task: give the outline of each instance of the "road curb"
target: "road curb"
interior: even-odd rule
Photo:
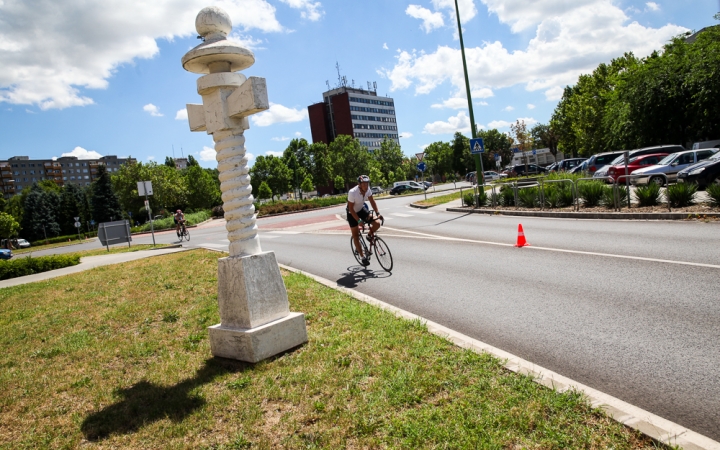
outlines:
[[[490,210],[461,208],[445,208],[449,212],[458,212],[476,214],[496,215],[530,217],[556,218],[583,219],[600,219],[623,220],[679,220],[698,219],[706,217],[720,218],[720,213],[706,213],[702,214],[694,213],[597,213],[571,212],[555,212],[533,211]]]
[[[399,317],[409,320],[419,320],[426,324],[428,331],[452,342],[459,347],[469,349],[478,353],[488,353],[504,361],[504,367],[513,372],[529,376],[537,383],[559,392],[575,390],[583,393],[593,407],[601,409],[611,418],[657,441],[689,450],[720,450],[720,443],[668,420],[609,395],[537,365],[504,351],[416,315],[364,294],[338,285],[334,282],[326,279],[280,263],[280,267],[291,272],[302,274],[328,287],[344,293],[356,299],[390,312]]]
[[[419,205],[414,203],[410,203],[409,206],[413,208],[424,209],[428,209],[435,205]]]

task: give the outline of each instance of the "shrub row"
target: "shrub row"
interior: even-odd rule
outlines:
[[[189,225],[195,225],[211,218],[211,210],[206,210],[193,213],[185,214],[186,224]],[[176,227],[172,216],[166,218],[160,219],[154,221],[154,231],[172,229]],[[144,232],[151,231],[151,224],[148,222],[139,226],[131,228],[131,232]]]
[[[67,235],[63,236],[51,237],[47,239],[47,244],[51,244],[63,242],[67,242],[69,240],[78,240],[78,234],[74,234],[72,235]],[[97,237],[97,231],[88,232],[86,231],[81,231],[80,234],[83,237]],[[46,244],[46,240],[43,239],[31,242],[31,246],[38,246]]]
[[[286,212],[307,210],[347,203],[347,196],[337,196],[339,197],[316,198],[316,199],[297,201],[284,201],[272,202],[261,204],[255,204],[255,208],[259,217],[267,215]]]
[[[77,265],[80,261],[80,256],[76,254],[71,254],[67,255],[55,255],[39,257],[30,257],[16,258],[6,261],[0,261],[0,280],[9,279],[62,268]]]

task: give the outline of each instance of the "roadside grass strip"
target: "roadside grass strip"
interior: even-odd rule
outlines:
[[[302,274],[284,274],[292,311],[305,312],[310,343],[254,365],[211,357],[206,327],[220,322],[217,307],[217,252],[196,250],[103,267],[64,277],[0,290],[0,448],[73,448],[91,444],[95,448],[198,448],[202,449],[279,448],[545,448],[632,449],[665,447],[615,421],[591,405],[576,391],[557,392],[535,383],[530,377],[509,372],[497,358],[458,347],[429,332],[421,321],[409,321],[320,284]]]
[[[63,242],[45,245],[35,245],[22,249],[13,250],[13,255],[18,255],[36,252],[57,248],[70,246],[71,245],[76,245],[94,241],[96,240],[96,238],[92,238],[87,240],[78,240],[76,239],[69,242]]]
[[[440,196],[432,197],[426,200],[421,200],[414,203],[423,206],[435,206],[441,204],[447,203],[452,201],[460,199],[461,192],[459,191],[449,194],[442,195]],[[469,188],[468,191],[472,191]]]
[[[158,244],[154,246],[151,244],[135,244],[130,247],[126,245],[118,244],[110,247],[109,250],[104,246],[100,248],[75,252],[82,257],[97,256],[121,253],[125,253],[156,249],[171,247],[174,244]]]

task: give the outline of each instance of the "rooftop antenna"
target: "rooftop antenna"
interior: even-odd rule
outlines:
[[[342,79],[343,77],[341,76],[339,62],[336,61],[336,69],[338,73],[338,87],[341,86],[342,86]]]
[[[367,81],[368,91],[372,90],[371,82]]]
[[[342,76],[342,86],[345,87],[347,86],[347,80],[346,76]]]
[[[351,85],[353,89],[355,88],[354,83],[354,79],[350,80],[352,81]]]
[[[174,149],[174,145],[171,144],[173,155],[173,159],[175,159]]]
[[[329,80],[326,80],[327,89],[330,90]]]
[[[184,155],[182,147],[181,148],[181,158],[184,158]]]
[[[373,88],[376,93],[377,91],[377,83],[375,82],[373,82]]]

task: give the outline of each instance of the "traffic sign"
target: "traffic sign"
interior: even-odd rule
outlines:
[[[81,227],[81,223],[78,221],[77,220],[74,224],[74,225],[76,228],[80,228]]]
[[[519,153],[520,151],[520,149],[516,147],[512,149],[513,153]]]
[[[501,161],[501,155],[497,153],[494,156],[495,161]]]
[[[418,161],[418,162],[422,162],[423,159],[425,155],[425,153],[416,153],[415,155]]]
[[[427,168],[426,163],[422,162],[421,162],[417,164],[417,169],[422,172],[424,172],[426,169]]]
[[[478,138],[476,139],[472,139],[470,140],[470,144],[471,154],[477,154],[484,153],[485,149],[484,148],[484,142],[482,138]]]
[[[138,181],[137,184],[138,192],[139,196],[143,196],[147,195],[148,196],[153,195],[152,181]]]
[[[78,217],[74,217],[75,222],[79,222],[80,218]]]
[[[90,225],[95,225],[95,221],[94,220],[90,220]]]
[[[535,149],[533,149],[532,152],[533,155],[536,155],[537,153]]]

